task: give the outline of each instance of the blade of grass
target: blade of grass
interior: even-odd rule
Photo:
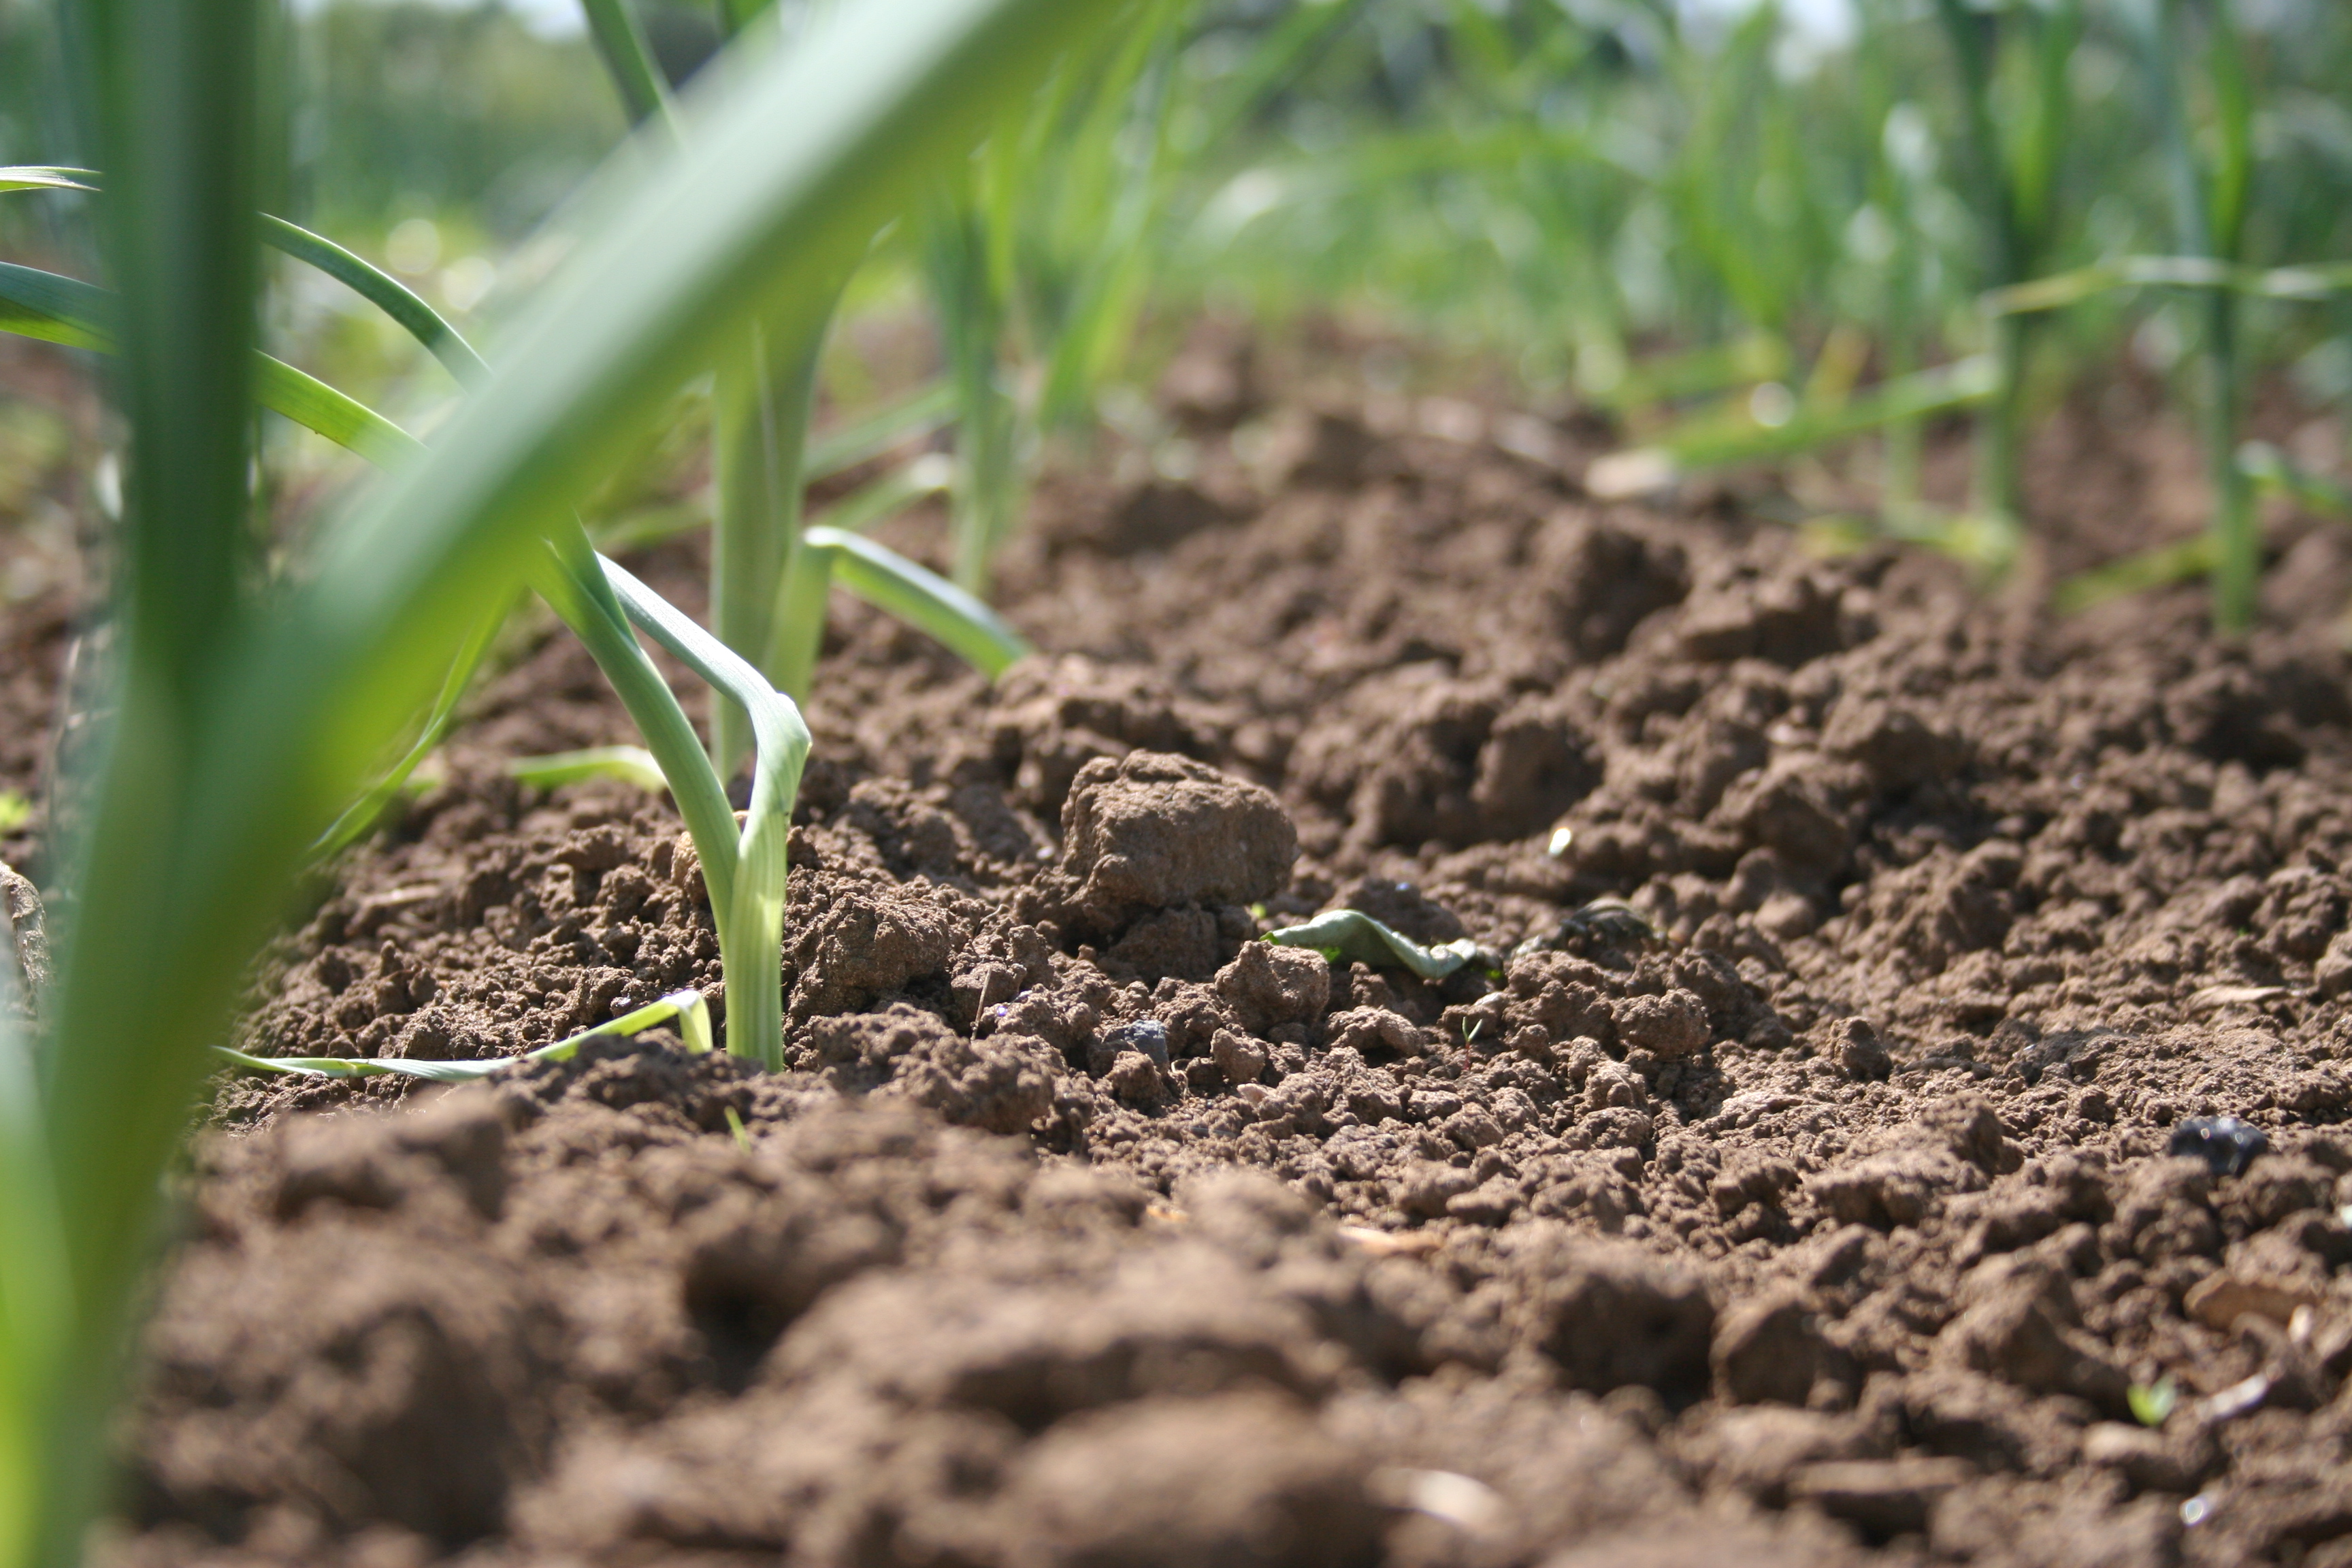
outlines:
[[[424,449],[411,436],[364,405],[300,371],[257,351],[253,351],[255,400],[383,468],[405,463]],[[110,354],[115,351],[115,300],[107,291],[75,279],[13,264],[0,263],[0,331]]]
[[[625,0],[581,0],[592,37],[633,123],[653,121],[672,136],[676,131],[667,83],[656,62],[642,26]]]
[[[804,489],[803,458],[815,397],[819,357],[839,289],[837,283],[805,328],[782,333],[755,326],[738,352],[722,359],[714,383],[715,511],[710,571],[711,620],[717,637],[775,680],[779,673],[768,661],[780,630],[773,618],[780,586],[796,569]],[[730,777],[752,747],[750,721],[739,707],[722,700],[713,715],[711,756],[722,777]]]
[[[2063,580],[2053,590],[2052,607],[2063,616],[2077,613],[2123,595],[2186,582],[2212,573],[2217,557],[2214,539],[2210,533],[2135,552]]]
[[[1654,489],[1684,473],[1712,467],[1786,458],[1895,423],[1978,405],[1999,394],[1996,365],[1989,356],[1979,356],[1878,384],[1830,408],[1800,408],[1784,424],[1768,427],[1745,416],[1705,420],[1668,433],[1647,447],[1601,459],[1605,463],[1652,476]]]
[[[953,463],[942,455],[931,452],[884,475],[838,500],[818,516],[817,523],[842,532],[865,534],[880,522],[920,500],[946,492],[952,485]]]
[[[2248,442],[2239,448],[2236,465],[2259,495],[2282,497],[2305,510],[2338,520],[2352,520],[2352,489],[2339,483],[2305,471],[2290,461],[2277,447],[2263,442]]]
[[[271,247],[340,280],[380,308],[440,360],[461,383],[469,385],[488,377],[488,367],[451,326],[422,299],[394,279],[334,242],[281,218],[263,213],[260,217],[262,239]],[[101,189],[100,175],[93,171],[35,166],[0,167],[0,192],[39,189],[69,189],[95,194]]]
[[[261,11],[257,0],[88,0],[62,11],[76,58],[86,67],[75,106],[111,190],[94,208],[102,257],[118,289],[111,318],[121,346],[110,391],[128,430],[115,625],[121,643],[113,721],[85,796],[87,829],[73,847],[77,907],[59,941],[59,993],[45,1072],[46,1141],[69,1284],[70,1338],[38,1369],[18,1362],[30,1399],[0,1413],[0,1453],[38,1444],[28,1495],[37,1513],[0,1519],[0,1568],[79,1556],[97,1493],[106,1426],[163,1160],[184,1118],[196,1065],[193,1049],[159,1074],[150,1059],[152,1042],[218,1027],[231,999],[226,985],[199,983],[170,1002],[179,974],[166,957],[190,920],[211,920],[201,888],[173,887],[158,871],[181,860],[179,805],[195,787],[207,752],[212,700],[253,623],[242,595],[251,557],[248,500],[260,267],[254,215],[264,153],[257,63]]]
[[[452,325],[420,297],[389,275],[331,240],[279,218],[264,215],[261,220],[266,242],[341,282],[382,310],[446,366],[463,385],[475,386],[488,379],[488,367]]]

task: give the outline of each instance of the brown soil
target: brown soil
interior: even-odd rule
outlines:
[[[1171,381],[1198,461],[1189,479],[1057,484],[1006,576],[1005,604],[1046,651],[990,691],[909,633],[843,607],[822,682],[783,954],[791,1072],[771,1079],[656,1035],[448,1094],[223,1079],[122,1439],[127,1499],[98,1556],[111,1564],[1045,1564],[2352,1563],[2352,701],[2336,633],[2352,554],[2336,534],[2281,524],[2265,629],[2236,648],[2204,635],[2194,594],[2147,596],[2062,626],[1914,554],[1814,560],[1727,503],[1661,511],[1582,500],[1577,434],[1478,406],[1308,396],[1264,406],[1241,358],[1202,347]],[[619,785],[526,798],[495,775],[499,756],[627,738],[584,655],[549,637],[487,692],[451,768],[267,963],[240,1043],[260,1053],[512,1054],[688,984],[716,995],[716,940],[674,815]],[[2040,489],[2113,520],[2183,510],[2126,483],[2185,468],[2171,429],[2081,416],[2042,449]],[[1471,935],[1503,963],[1435,985],[1250,941],[1267,923],[1350,904],[1425,940]],[[2183,1119],[2221,1113],[2262,1128],[2269,1147],[2237,1174],[2166,1151]],[[2129,1391],[2168,1376],[2179,1398],[2159,1429],[2133,1421]],[[696,562],[681,548],[646,569],[692,605]],[[1617,895],[1655,930],[1586,910]]]

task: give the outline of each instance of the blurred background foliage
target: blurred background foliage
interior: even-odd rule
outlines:
[[[1308,318],[1345,317],[1503,367],[1537,407],[1599,409],[1633,439],[1694,418],[1769,427],[1877,383],[1986,350],[1983,291],[2006,283],[1985,161],[2031,162],[2044,131],[2036,276],[2179,247],[2178,172],[2161,135],[2162,97],[2142,41],[2151,19],[2169,18],[2193,146],[2214,157],[2233,124],[2200,58],[2230,37],[2252,87],[2246,219],[2236,260],[2263,268],[2352,258],[2352,7],[2335,0],[1158,0],[1099,61],[1077,62],[937,204],[887,234],[852,289],[824,377],[833,405],[856,407],[940,371],[962,390],[966,472],[1017,473],[1051,436],[1134,415],[1182,324],[1208,307],[1276,331]],[[288,215],[381,261],[493,345],[499,309],[544,270],[534,240],[626,125],[570,0],[303,0],[286,39],[297,64]],[[2203,303],[2191,289],[2100,290],[2040,321],[2016,384],[2025,418],[2123,364],[2169,381],[2194,405]],[[392,328],[331,283],[285,268],[270,329],[285,353],[356,395],[424,423],[454,389]],[[2352,306],[2340,292],[2316,300],[2243,300],[2229,374],[2245,383],[2283,372],[2305,398],[2331,405],[2352,395]],[[50,43],[29,0],[0,5],[0,157],[52,162],[59,143],[30,85]],[[662,66],[685,80],[719,42],[709,5],[634,0]],[[0,205],[10,254],[58,252],[61,203]],[[1954,26],[1985,45],[1987,125],[1971,126]],[[1915,480],[1916,423],[1886,437],[1877,471],[1900,502]]]

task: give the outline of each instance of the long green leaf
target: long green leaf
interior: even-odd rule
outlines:
[[[247,595],[254,543],[249,494],[261,264],[254,218],[267,152],[259,79],[260,0],[79,0],[60,11],[87,74],[73,100],[110,190],[94,207],[101,254],[119,291],[110,315],[120,353],[109,387],[127,431],[115,602],[122,650],[100,773],[87,784],[86,832],[71,850],[79,898],[60,946],[60,992],[46,1067],[47,1138],[71,1282],[74,1338],[50,1366],[38,1523],[0,1518],[0,1568],[39,1552],[60,1561],[80,1552],[131,1304],[163,1159],[184,1116],[200,1054],[186,1046],[224,1021],[231,998],[219,984],[201,980],[173,1004],[146,988],[183,983],[169,956],[187,922],[215,920],[202,887],[172,887],[157,872],[181,858],[184,802],[207,762],[220,679],[236,661],[257,616]],[[188,1044],[159,1072],[150,1042],[177,1034]]]
[[[944,381],[934,381],[841,428],[811,439],[803,464],[808,481],[814,483],[833,477],[883,454],[905,441],[934,432],[951,421],[957,405],[954,388]]]
[[[222,1057],[248,1070],[337,1079],[403,1075],[436,1083],[480,1080],[525,1062],[569,1060],[592,1040],[632,1035],[675,1019],[679,1023],[688,1051],[708,1053],[713,1046],[706,1001],[698,992],[688,990],[669,994],[627,1014],[554,1043],[516,1056],[478,1059],[442,1060],[409,1058],[261,1058],[227,1047],[215,1047]]]
[[[1666,434],[1646,447],[1612,455],[1594,465],[1595,473],[1639,473],[1645,482],[1628,489],[1659,488],[1685,472],[1725,464],[1778,459],[1905,420],[1979,404],[1996,394],[1999,385],[1991,361],[1980,356],[1886,382],[1831,408],[1799,408],[1782,424],[1769,426],[1745,417],[1700,421]],[[1598,477],[1587,479],[1597,492],[1619,488]]]
[[[471,384],[487,377],[488,368],[453,327],[425,300],[396,279],[336,243],[281,218],[265,214],[260,218],[263,240],[274,247],[338,279],[382,309],[446,365],[461,383]],[[0,192],[41,189],[68,189],[95,193],[100,190],[100,176],[94,171],[41,166],[0,167]]]
[[[76,168],[39,165],[0,166],[0,192],[54,189],[94,192],[99,189],[96,172]]]
[[[336,279],[381,309],[445,365],[462,384],[475,385],[488,379],[488,367],[454,327],[420,297],[388,274],[331,240],[278,217],[263,215],[263,237],[277,249]]]
[[[820,524],[805,531],[803,547],[830,552],[832,574],[842,586],[881,609],[931,636],[992,679],[1033,649],[1018,632],[975,595],[871,539]]]
[[[403,464],[424,450],[420,443],[389,420],[325,384],[267,354],[252,351],[256,363],[255,395],[261,404],[385,468]],[[114,352],[115,300],[107,291],[75,279],[13,264],[0,263],[0,331],[103,353]]]
[[[501,605],[484,616],[456,656],[417,737],[395,764],[344,811],[315,844],[312,854],[321,858],[337,853],[366,832],[407,784],[418,766],[441,744],[455,721],[458,706],[494,637],[507,619],[508,606]]]
[[[514,759],[506,765],[507,773],[527,786],[550,789],[591,779],[614,779],[656,794],[668,790],[667,779],[656,758],[645,747],[615,745]]]

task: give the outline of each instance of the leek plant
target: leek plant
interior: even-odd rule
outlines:
[[[679,142],[604,184],[587,233],[504,338],[495,371],[427,450],[394,438],[352,402],[276,373],[256,353],[257,171],[264,160],[256,0],[96,0],[73,7],[77,99],[109,191],[95,210],[113,289],[94,322],[115,352],[109,380],[128,431],[115,712],[95,767],[40,1037],[0,1031],[0,1568],[74,1561],[100,1496],[102,1441],[136,1285],[147,1263],[160,1179],[248,960],[284,910],[292,874],[480,622],[527,576],[594,611],[582,622],[617,634],[625,620],[685,647],[724,681],[737,674],[580,547],[572,511],[636,420],[761,320],[799,325],[814,292],[923,180],[1099,16],[1086,0],[877,0],[820,26],[792,53],[752,63],[686,118]],[[257,393],[373,444],[392,471],[321,529],[294,572],[264,586],[249,568],[249,453]],[[59,336],[67,316],[11,299],[6,318]],[[773,974],[774,948],[749,956]]]

